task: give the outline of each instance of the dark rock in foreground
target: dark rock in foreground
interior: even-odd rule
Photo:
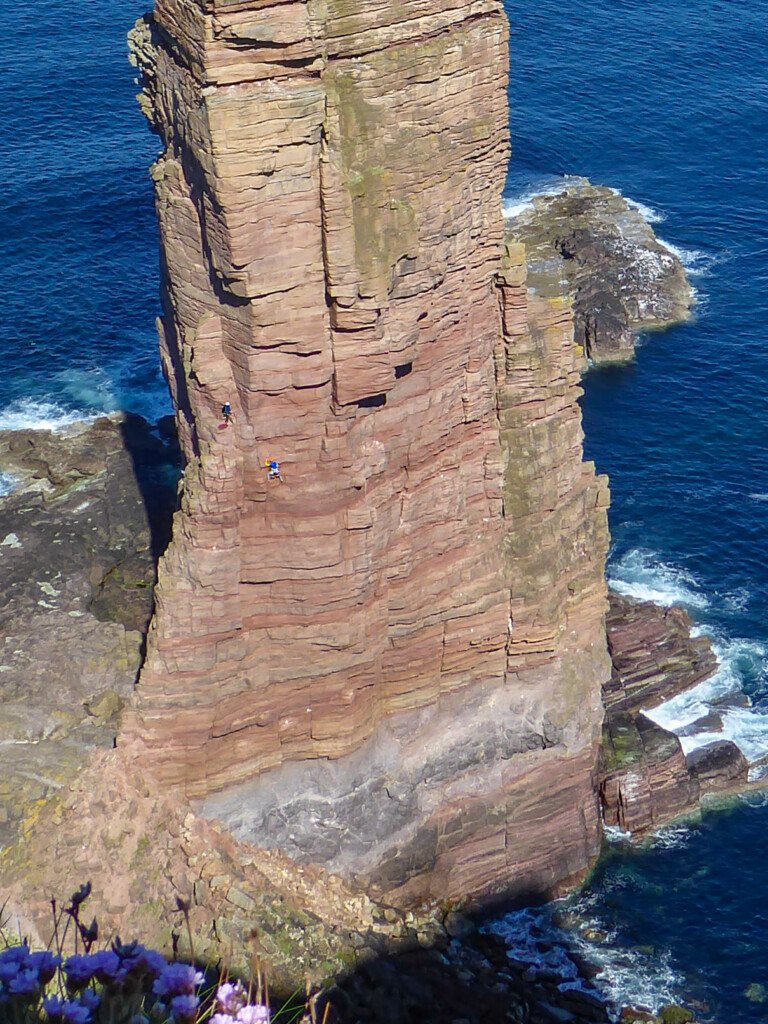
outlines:
[[[615,190],[590,184],[586,179],[574,178],[564,182],[563,191],[553,195],[545,194],[534,198],[533,205],[507,221],[507,239],[524,243],[528,254],[529,284],[546,290],[552,287],[553,278],[561,280],[574,295],[574,335],[588,358],[595,363],[625,362],[633,357],[637,332],[662,329],[686,320],[695,295],[679,258],[661,243],[640,211]]]

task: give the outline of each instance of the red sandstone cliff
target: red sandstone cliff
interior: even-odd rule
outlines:
[[[154,168],[164,267],[163,358],[174,396],[187,468],[172,544],[161,562],[148,655],[121,745],[168,785],[181,786],[203,814],[222,820],[235,835],[333,868],[396,900],[505,891],[547,892],[581,875],[597,853],[598,819],[593,777],[601,721],[600,686],[610,673],[604,634],[607,488],[583,460],[571,307],[564,298],[527,289],[523,247],[508,247],[503,260],[501,198],[508,157],[507,26],[499,0],[406,0],[402,3],[157,0],[155,42],[136,38],[147,91],[143,102],[166,147]],[[279,459],[285,481],[267,479],[266,459]],[[231,402],[233,421],[222,430],[220,409]]]

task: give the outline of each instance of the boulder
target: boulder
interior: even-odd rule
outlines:
[[[686,758],[686,766],[691,775],[696,778],[703,793],[721,791],[746,785],[748,778],[748,763],[744,755],[734,742],[727,740],[719,740],[699,747],[690,752]]]

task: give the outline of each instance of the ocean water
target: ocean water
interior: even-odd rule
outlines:
[[[586,0],[577,4],[505,0],[512,27],[511,107],[514,153],[506,195],[508,209],[574,173],[617,188],[644,208],[693,273],[699,297],[695,322],[645,340],[632,367],[595,371],[588,375],[583,403],[587,455],[612,477],[612,580],[624,592],[686,605],[716,644],[723,667],[714,681],[655,714],[668,726],[681,727],[738,687],[751,694],[752,708],[726,708],[725,728],[753,761],[768,752],[768,454],[768,0]],[[1,351],[0,428],[59,424],[101,411],[128,408],[154,418],[171,410],[159,369],[154,319],[159,311],[157,237],[148,167],[160,149],[138,112],[124,34],[149,0],[29,0],[4,10],[4,101],[0,108],[0,210]],[[607,992],[651,1005],[683,996],[706,1005],[700,1016],[726,1024],[768,1020],[768,937],[768,888],[763,851],[768,835],[768,804],[757,799],[729,811],[709,811],[698,825],[669,828],[641,851],[616,838],[587,891],[535,919],[567,914],[584,951],[601,963]],[[14,484],[0,477],[0,492]]]
[[[155,418],[170,411],[170,402],[159,368],[154,320],[159,311],[157,233],[148,167],[160,149],[138,114],[133,70],[127,62],[126,31],[147,6],[149,0],[28,0],[4,6],[3,93],[0,115],[3,143],[0,147],[0,270],[2,374],[0,378],[0,429],[63,423],[88,413],[127,408]]]
[[[623,593],[688,607],[702,631],[712,636],[722,664],[717,677],[653,714],[665,727],[684,727],[739,688],[751,695],[752,708],[725,708],[723,734],[735,740],[751,761],[768,753],[768,104],[768,0],[642,0],[585,0],[579,5],[505,0],[512,27],[511,119],[514,151],[505,204],[511,210],[539,188],[554,189],[565,175],[583,175],[618,189],[650,213],[659,236],[678,251],[691,273],[699,297],[694,323],[645,338],[632,367],[593,370],[586,378],[583,406],[586,454],[611,478],[611,580]],[[601,981],[613,995],[655,1007],[675,997],[698,1001],[700,1017],[726,1024],[768,1019],[768,880],[764,851],[768,836],[768,802],[756,800],[729,811],[708,811],[699,824],[666,829],[642,851],[616,838],[587,891],[553,910],[571,915],[594,940],[578,940],[605,968]],[[686,745],[720,737],[712,734],[684,740]]]

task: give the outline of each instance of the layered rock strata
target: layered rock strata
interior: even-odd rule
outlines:
[[[606,711],[601,762],[600,790],[605,822],[638,836],[678,815],[694,810],[705,795],[745,789],[748,784],[748,762],[738,747],[730,740],[717,740],[685,754],[680,737],[661,728],[642,713],[709,678],[718,668],[717,659],[706,636],[691,637],[692,619],[682,607],[662,608],[652,603],[634,600],[612,592],[606,623],[613,668],[610,681],[602,688]],[[716,722],[705,722],[703,727],[711,731]]]
[[[154,170],[163,251],[164,307],[160,338],[187,463],[172,545],[161,562],[148,655],[120,745],[167,786],[181,786],[204,815],[220,819],[236,836],[283,849],[300,861],[321,862],[399,901],[506,890],[542,894],[581,876],[596,854],[599,829],[593,776],[602,714],[598,690],[609,671],[603,624],[607,486],[583,460],[571,304],[560,295],[528,291],[523,250],[514,246],[498,261],[504,228],[500,202],[508,154],[506,89],[507,25],[499,0],[368,5],[158,0],[154,28],[145,20],[134,34],[134,52],[144,74],[143,105],[166,147]],[[271,480],[264,462],[279,461],[282,475]]]
[[[526,207],[507,220],[508,238],[526,244],[530,273],[545,276],[562,273],[573,296],[576,340],[587,357],[594,364],[625,362],[633,358],[638,332],[663,329],[688,319],[695,295],[679,257],[659,240],[642,212],[614,189],[593,185],[585,178],[567,178],[560,192],[539,195]]]

